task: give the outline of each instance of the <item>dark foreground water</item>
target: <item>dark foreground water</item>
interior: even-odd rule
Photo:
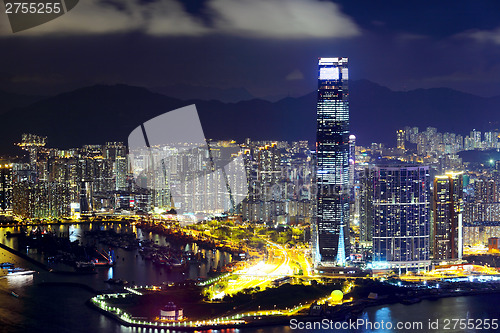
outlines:
[[[19,266],[39,271],[32,277],[28,276],[4,277],[0,278],[0,332],[66,332],[70,333],[113,332],[161,332],[163,330],[129,328],[121,325],[97,312],[84,303],[92,297],[92,293],[78,287],[37,285],[41,282],[77,282],[84,283],[97,289],[112,288],[103,282],[103,278],[118,273],[120,278],[132,278],[145,283],[153,283],[183,279],[180,275],[163,272],[160,276],[158,271],[152,269],[132,252],[121,253],[126,259],[110,271],[106,268],[98,274],[89,276],[64,276],[48,273],[4,250],[0,250],[0,262],[10,261]],[[364,326],[358,329],[338,330],[333,327],[333,332],[500,332],[500,329],[461,329],[458,325],[454,328],[451,320],[446,330],[446,320],[461,319],[472,319],[476,320],[493,319],[500,320],[500,298],[497,294],[476,296],[439,299],[435,301],[425,301],[409,306],[399,304],[369,308],[358,318],[375,325],[389,322],[394,327],[390,329],[385,326],[377,329]],[[322,329],[300,330],[297,324],[292,323],[287,326],[225,330],[219,332],[260,333],[327,332]],[[413,326],[407,329],[396,329],[397,322]],[[439,320],[437,329],[429,328],[429,321],[434,323]],[[11,295],[12,290],[19,295],[19,299]],[[164,332],[176,332],[165,330]]]

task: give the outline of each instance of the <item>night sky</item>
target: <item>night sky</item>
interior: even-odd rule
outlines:
[[[367,79],[395,90],[408,90],[420,88],[447,87],[482,96],[500,95],[500,1],[384,1],[362,0],[353,1],[285,0],[165,0],[82,0],[73,10],[51,22],[19,33],[12,33],[3,8],[0,14],[0,90],[29,94],[52,94],[98,83],[111,84],[122,83],[153,88],[180,84],[221,88],[244,88],[257,97],[284,95],[300,96],[316,89],[317,57],[349,56],[350,79]]]

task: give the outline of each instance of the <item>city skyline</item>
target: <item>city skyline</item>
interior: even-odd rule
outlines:
[[[368,146],[358,145],[349,130],[349,98],[347,58],[320,58],[318,66],[317,134],[316,151],[312,150],[307,141],[218,141],[201,139],[207,149],[199,149],[199,143],[176,141],[176,146],[160,144],[155,135],[151,147],[144,135],[149,152],[145,155],[136,153],[144,144],[132,146],[128,155],[122,142],[86,145],[70,149],[47,148],[50,137],[24,133],[16,145],[27,152],[23,158],[13,158],[0,163],[0,207],[4,207],[0,221],[9,227],[13,223],[32,228],[30,235],[18,234],[20,242],[33,242],[41,235],[43,242],[31,244],[40,249],[70,241],[74,230],[65,238],[38,228],[37,224],[103,223],[107,220],[134,218],[139,229],[167,233],[168,237],[193,237],[192,232],[203,230],[193,241],[202,243],[204,236],[244,260],[243,267],[235,268],[233,261],[222,268],[236,274],[230,281],[217,283],[218,279],[230,279],[230,274],[221,275],[216,279],[197,279],[196,287],[213,284],[203,292],[206,299],[223,303],[240,302],[253,285],[257,296],[292,285],[308,289],[304,278],[312,281],[330,279],[334,283],[347,275],[382,282],[388,277],[398,276],[397,288],[425,288],[418,295],[437,295],[441,284],[453,287],[451,276],[473,282],[475,278],[495,281],[498,271],[485,265],[470,264],[470,257],[498,252],[500,225],[499,181],[500,177],[500,160],[489,160],[481,165],[464,161],[456,155],[461,151],[485,151],[499,149],[498,131],[483,132],[473,129],[466,137],[428,127],[424,130],[408,126],[393,132],[393,148],[375,142]],[[187,270],[190,260],[199,264],[203,252],[184,254],[160,247],[155,250],[129,234],[113,233],[101,226],[99,231],[86,230],[81,240],[91,238],[98,233],[109,235],[97,242],[111,244],[109,253],[88,244],[77,259],[73,259],[76,272],[116,265],[112,248],[120,247],[129,251],[139,245],[142,260],[152,260],[155,266]],[[196,316],[187,305],[194,296],[187,296],[160,308],[160,316],[138,321],[133,310],[117,310],[109,306],[118,295],[97,295],[90,300],[91,304],[108,314],[116,313],[123,322],[146,326],[174,327],[181,324],[192,327],[221,327],[246,324],[248,315],[237,313],[210,321],[192,321]],[[207,150],[213,162],[240,155],[247,178],[250,193],[235,210],[220,209],[229,199],[216,188],[223,179],[202,176],[212,169],[206,164]],[[147,182],[141,171],[150,172],[154,161],[160,161],[172,172],[169,179],[179,186],[189,183],[193,172],[203,177],[174,202],[165,187],[142,189]],[[264,310],[259,316],[291,315],[304,308],[330,310],[340,303],[332,292],[330,297],[290,309]],[[127,295],[143,296],[162,287],[125,287]],[[440,176],[451,168],[466,173],[467,181],[455,181],[455,176]],[[222,203],[193,205],[204,192]],[[113,267],[108,269],[108,283],[126,284],[113,278]],[[351,282],[343,286],[342,297],[358,284]],[[260,251],[259,257],[246,261],[247,251]],[[149,125],[142,127],[142,135],[153,134]],[[88,262],[87,250],[97,256]],[[404,295],[400,302],[414,302]],[[169,288],[182,288],[180,284],[169,284]],[[178,157],[172,150],[184,151]],[[73,256],[81,250],[75,245]],[[340,302],[353,302],[353,297]]]
[[[338,198],[337,202],[324,204],[325,199],[336,201],[335,193],[355,193],[346,187],[354,185],[354,179],[359,177],[354,172],[354,160],[362,165],[366,163],[361,156],[356,157],[362,149],[367,149],[360,146],[356,150],[355,139],[349,132],[348,79],[347,58],[320,58],[318,73],[318,130],[316,159],[318,163],[318,230],[318,241],[317,245],[323,261],[343,265],[351,251],[349,222],[353,217],[349,218],[349,207],[347,195]],[[453,164],[440,164],[442,155],[447,158],[461,150],[477,149],[481,150],[498,147],[498,132],[484,132],[484,140],[481,132],[474,130],[464,138],[453,133],[438,133],[436,128],[428,127],[425,132],[419,132],[418,127],[407,127],[396,132],[396,148],[388,153],[405,162],[409,162],[414,158],[407,154],[421,155],[424,151],[428,156],[434,154],[439,162],[429,160],[420,162],[433,164],[438,171],[448,167],[462,168],[460,158]],[[80,172],[82,186],[77,185],[77,193],[72,195],[74,204],[75,198],[79,196],[79,209],[82,214],[91,214],[94,210],[93,193],[100,194],[102,182],[97,178],[93,179],[98,175],[110,172],[86,166],[88,162],[84,162],[83,168]],[[279,173],[281,156],[271,152],[273,147],[283,147],[284,143],[273,143],[269,146],[258,147],[258,156],[256,164],[261,173],[257,172],[257,178],[263,187],[257,193],[265,193],[268,187],[276,186],[281,179],[268,178],[267,174]],[[34,192],[34,198],[47,193],[47,207],[42,207],[41,211],[52,212],[51,204],[55,207],[55,213],[47,213],[56,217],[67,216],[70,200],[60,191],[68,191],[64,184],[50,183],[42,184],[35,180]],[[287,221],[281,217],[289,214],[289,208],[270,207],[264,208],[270,198],[262,199],[257,196],[250,200],[254,207],[250,205],[243,209],[245,218],[260,216],[256,220]],[[30,153],[29,169],[34,170],[34,179],[38,179],[39,175],[53,168],[48,164],[40,169],[37,161],[39,150],[45,146],[46,138],[32,135],[23,135],[23,140],[19,145]],[[435,223],[433,239],[429,238],[429,222],[428,217],[423,236],[418,232],[418,237],[427,237],[424,245],[404,245],[403,248],[418,248],[421,253],[416,255],[418,268],[428,257],[432,243],[437,252],[437,236],[436,230],[440,229]],[[29,204],[36,199],[30,199],[29,183],[27,189],[20,188],[18,179],[12,192],[19,193],[27,193],[20,196],[26,198],[20,208],[17,199],[12,203],[15,211],[27,217],[43,217],[45,213],[31,215]],[[112,153],[98,145],[86,145],[80,154],[93,158],[101,155],[116,158],[117,153]],[[380,224],[361,219],[360,240],[365,242],[371,238],[376,245],[380,248],[380,240],[367,235],[368,229],[375,233],[381,233],[372,227]],[[156,203],[155,194],[151,199],[139,198],[145,194],[140,192],[139,197],[130,197],[130,203],[144,202],[144,209],[148,212],[150,205],[159,208]],[[375,256],[375,261],[385,261],[387,257],[402,258],[406,256],[413,257],[412,250],[403,250],[403,253],[389,256],[384,250]],[[454,238],[452,254],[442,259],[449,259],[460,258],[461,248],[458,243],[462,244],[460,233]],[[123,166],[121,173],[117,174],[117,164],[113,161],[114,179],[126,179],[128,171]],[[376,157],[380,148],[381,155],[387,154],[380,145],[372,144],[371,151],[372,157]],[[450,222],[454,227],[445,227],[446,233],[440,236],[446,238],[448,233],[453,232],[458,229],[457,222]],[[131,187],[122,181],[123,185],[115,185],[115,190],[125,190]],[[125,147],[119,143],[107,143],[106,145],[121,147],[123,156]],[[333,183],[334,188],[325,195],[323,187],[330,187]],[[163,208],[172,209],[168,200],[160,199],[160,202],[168,202]],[[264,160],[259,156],[268,151],[272,153]],[[387,245],[383,246],[392,253],[394,245]],[[468,218],[466,223],[473,224],[477,219]],[[381,195],[364,193],[374,199]],[[312,215],[302,213],[302,218],[308,218]],[[484,203],[492,203],[497,199],[489,199]],[[269,209],[278,213],[274,215],[269,215]],[[17,179],[21,170],[16,166]],[[365,217],[372,216],[378,216],[369,214],[365,210]],[[333,235],[337,240],[326,240]],[[378,209],[374,202],[371,209]],[[40,181],[48,181],[46,175]],[[28,182],[31,177],[27,168]],[[308,148],[306,141],[302,148]],[[324,184],[323,177],[329,183]],[[330,199],[328,193],[334,193]],[[330,209],[334,206],[341,209]],[[122,155],[123,163],[127,163]],[[362,210],[355,208],[358,213]],[[269,161],[274,161],[268,166]],[[367,176],[372,181],[376,180]],[[338,239],[343,234],[342,240]],[[90,174],[87,170],[93,170]],[[364,202],[370,201],[365,198]],[[395,260],[403,262],[406,260]],[[275,200],[274,195],[271,200]],[[61,213],[57,211],[63,209]]]
[[[375,331],[429,331],[499,329],[498,310],[491,306],[500,293],[500,49],[500,4],[493,0],[480,2],[428,1],[385,2],[334,0],[69,0],[22,3],[5,0],[0,7],[0,60],[5,66],[0,72],[0,324],[9,331],[127,332],[133,330],[282,332],[291,333],[297,328],[365,333]]]

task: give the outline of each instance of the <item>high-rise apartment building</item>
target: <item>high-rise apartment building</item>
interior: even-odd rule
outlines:
[[[12,182],[13,176],[12,172],[13,166],[12,164],[5,161],[0,161],[0,213],[5,211],[11,209],[12,199]]]
[[[107,142],[103,150],[103,154],[104,158],[110,162],[112,166],[112,177],[115,182],[112,182],[113,186],[112,190],[127,190],[127,174],[128,168],[127,153],[127,149],[125,145],[121,142]]]
[[[497,195],[496,184],[494,179],[489,177],[481,177],[476,179],[474,183],[474,198],[477,203],[492,203],[497,202]]]
[[[433,233],[433,258],[438,260],[455,259],[459,259],[462,257],[463,241],[462,219],[463,203],[463,177],[462,173],[450,173],[440,176],[436,176],[434,180],[433,209],[434,216]]]
[[[349,230],[349,105],[348,78],[348,58],[319,58],[319,65],[317,111],[317,140],[316,144],[317,164],[317,184],[318,188],[317,201],[317,245],[318,255],[316,261],[325,265],[332,264],[344,265],[346,258],[350,253]]]
[[[30,166],[32,170],[37,171],[38,153],[41,147],[44,147],[46,143],[46,137],[44,137],[32,134],[23,134],[21,143],[16,144],[23,149],[28,151],[30,156]]]
[[[354,199],[354,193],[355,175],[356,153],[355,154],[356,146],[356,136],[351,134],[349,137],[349,185],[351,201],[355,200]]]
[[[359,211],[360,237],[360,243],[365,247],[372,247],[373,225],[373,185],[374,169],[372,165],[367,166],[358,167],[359,187],[359,193],[358,197]]]
[[[430,211],[430,182],[429,167],[420,165],[393,165],[389,166],[376,166],[373,175],[373,261],[378,264],[382,264],[391,269],[424,269],[430,265],[429,255]]]
[[[66,217],[70,215],[70,196],[68,184],[44,181],[40,181],[35,183],[27,181],[21,181],[13,183],[13,199],[12,206],[13,214],[19,217],[28,218],[53,218]]]
[[[397,148],[400,149],[404,150],[405,148],[405,131],[401,129],[396,132],[397,136]]]
[[[472,129],[474,130],[470,132],[470,136],[472,143],[472,147],[475,148],[481,148],[481,132],[476,130],[477,129]]]
[[[229,176],[228,181],[239,185],[235,186],[238,190],[233,195],[239,195],[243,200],[240,208],[243,219],[253,222],[264,222],[273,224],[280,223],[294,223],[310,222],[313,208],[310,187],[312,183],[313,163],[307,141],[289,143],[281,141],[274,142],[256,141],[247,140],[243,147],[245,149],[243,154],[248,183],[242,184],[236,178]],[[220,148],[220,152],[224,153],[224,149]]]

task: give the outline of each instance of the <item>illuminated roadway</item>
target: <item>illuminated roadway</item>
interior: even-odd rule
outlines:
[[[306,249],[298,249],[296,248],[288,249],[284,246],[271,241],[267,239],[261,238],[268,244],[267,249],[268,252],[267,259],[263,259],[244,269],[233,272],[238,277],[234,280],[229,280],[227,285],[221,292],[215,293],[214,298],[220,298],[228,294],[231,295],[239,292],[245,289],[259,287],[261,290],[265,288],[275,280],[283,277],[296,275],[299,268],[303,274],[298,276],[308,278],[312,277],[312,268],[307,258]]]

